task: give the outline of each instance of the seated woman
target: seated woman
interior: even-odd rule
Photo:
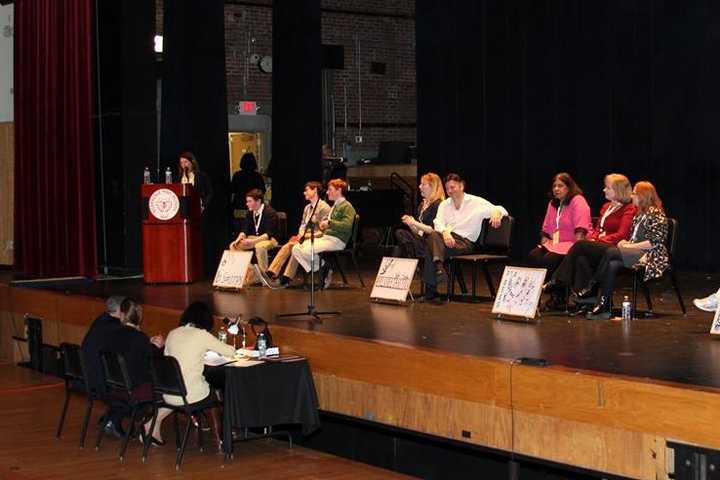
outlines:
[[[633,203],[638,210],[632,226],[632,234],[629,241],[620,241],[617,246],[606,249],[603,258],[587,288],[577,294],[581,296],[586,295],[596,284],[600,286],[601,292],[594,307],[587,317],[587,319],[609,319],[615,281],[618,273],[622,267],[630,268],[641,265],[645,268],[644,281],[660,277],[669,266],[669,256],[666,244],[668,232],[668,222],[663,209],[662,203],[652,183],[645,181],[636,182],[632,195]]]
[[[544,289],[551,291],[555,289],[564,291],[566,287],[570,287],[576,292],[586,287],[602,258],[606,249],[617,244],[618,242],[629,238],[632,224],[637,208],[631,203],[631,186],[629,180],[622,174],[609,174],[604,179],[605,186],[603,191],[608,202],[603,205],[600,211],[601,217],[597,226],[585,239],[577,242],[570,248]]]
[[[204,356],[207,351],[213,351],[228,357],[234,357],[235,349],[230,345],[223,343],[210,333],[213,327],[214,319],[208,306],[202,302],[195,302],[188,306],[181,316],[179,326],[169,333],[165,342],[165,355],[174,357],[178,361],[187,390],[187,400],[189,404],[215,400],[215,396],[204,376]],[[161,434],[162,421],[173,411],[166,408],[159,410],[157,420],[153,431],[151,440],[154,445],[164,445]],[[210,413],[218,445],[221,445],[220,426],[217,409],[213,408]],[[171,405],[183,405],[182,397],[164,395],[164,401]],[[144,425],[146,434],[150,427],[150,421]]]
[[[409,229],[399,229],[394,232],[398,244],[393,255],[410,258],[424,257],[426,241],[425,236],[433,232],[433,224],[440,202],[446,198],[441,178],[436,173],[427,173],[421,177],[419,188],[422,200],[418,206],[416,219],[410,215],[405,215],[400,219]]]
[[[547,268],[547,277],[551,276],[562,261],[565,255],[576,241],[583,240],[591,229],[591,219],[590,208],[579,187],[568,173],[558,173],[553,179],[550,193],[551,199],[548,204],[541,232],[540,244],[529,253],[528,262],[532,267]],[[554,289],[550,300],[545,304],[544,309],[553,310],[565,305],[566,301],[561,295],[561,289]]]

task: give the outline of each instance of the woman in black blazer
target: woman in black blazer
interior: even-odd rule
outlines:
[[[178,179],[180,183],[191,183],[197,190],[201,200],[201,209],[204,211],[211,202],[213,195],[212,185],[208,176],[205,172],[201,171],[196,158],[192,152],[186,151],[179,154],[178,167]]]
[[[401,220],[408,229],[399,229],[394,232],[398,244],[394,256],[402,256],[410,258],[418,258],[424,256],[427,235],[433,231],[439,203],[445,199],[445,195],[441,179],[436,173],[427,173],[421,177],[419,188],[422,198],[417,210],[417,219],[409,215],[404,215]]]

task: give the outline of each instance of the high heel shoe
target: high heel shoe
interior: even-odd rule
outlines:
[[[545,283],[542,287],[542,291],[546,293],[553,291],[554,289],[560,285],[558,281],[554,279],[551,279]]]
[[[600,296],[596,304],[591,311],[587,314],[586,318],[589,320],[605,320],[609,319],[611,315],[610,304],[609,300],[604,296]]]
[[[145,429],[142,425],[140,431],[140,437],[139,439],[144,445],[149,435],[150,439],[150,444],[157,447],[165,445],[164,441],[159,440],[153,436],[148,434],[145,431]]]
[[[578,291],[574,292],[575,297],[580,299],[584,299],[589,298],[595,295],[596,282],[590,281],[586,287]]]

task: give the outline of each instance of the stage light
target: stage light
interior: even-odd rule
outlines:
[[[155,35],[154,38],[154,52],[159,53],[163,53],[163,36],[161,35]]]

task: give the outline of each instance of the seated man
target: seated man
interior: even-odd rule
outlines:
[[[306,241],[295,245],[292,249],[292,255],[305,271],[318,271],[319,265],[318,254],[322,252],[342,250],[350,238],[356,213],[354,207],[344,198],[344,194],[347,190],[347,183],[341,179],[333,179],[328,184],[327,195],[329,200],[334,202],[327,219],[320,222],[319,226],[323,236],[315,239],[314,244],[315,261],[311,266],[311,241]]]
[[[246,205],[249,211],[242,223],[239,235],[228,247],[232,250],[254,250],[257,264],[260,272],[265,272],[268,268],[268,250],[277,246],[278,216],[273,208],[263,203],[263,193],[258,189],[253,189],[246,194]]]
[[[437,284],[448,279],[444,266],[444,261],[449,257],[471,253],[474,248],[474,243],[479,237],[484,219],[489,218],[491,226],[495,228],[499,227],[503,216],[507,216],[508,212],[501,206],[494,205],[481,197],[464,193],[465,182],[458,174],[448,174],[445,180],[445,185],[448,198],[440,203],[434,222],[434,231],[428,236],[423,275],[423,280],[425,284],[425,300],[431,300],[437,297]]]
[[[305,207],[303,213],[301,223],[296,236],[291,237],[287,243],[281,247],[267,271],[267,276],[274,280],[278,279],[278,275],[287,261],[283,274],[279,278],[278,286],[287,286],[292,280],[296,273],[298,264],[296,259],[292,255],[292,248],[303,240],[307,240],[310,235],[310,231],[306,232],[306,228],[311,221],[315,226],[315,234],[318,239],[322,235],[319,229],[319,222],[327,219],[330,212],[330,207],[326,202],[319,198],[319,193],[322,187],[321,183],[314,181],[306,182],[303,194],[308,203]]]
[[[121,328],[124,315],[120,309],[121,304],[124,298],[119,296],[111,296],[105,301],[106,308],[105,312],[96,318],[89,328],[81,344],[81,349],[84,360],[88,387],[101,396],[105,393],[105,388],[104,377],[102,373],[99,353],[102,346],[104,345],[105,339],[117,330]]]

